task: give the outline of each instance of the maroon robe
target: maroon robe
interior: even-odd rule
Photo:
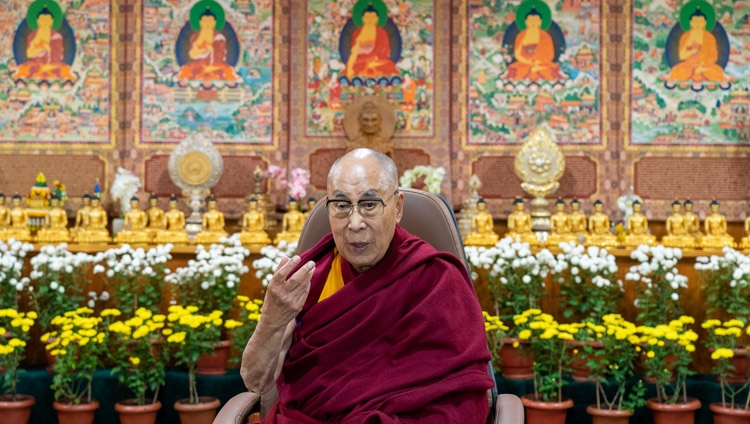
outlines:
[[[307,302],[297,318],[298,326],[277,384],[280,400],[262,422],[286,424],[309,423],[477,423],[484,423],[488,414],[487,390],[494,384],[487,372],[489,355],[481,310],[464,265],[453,255],[437,251],[429,244],[398,227],[388,251],[382,260],[368,271],[358,274],[342,257],[342,270],[345,286],[329,298],[317,303],[331,266],[334,241],[330,234],[302,255],[301,265],[312,259],[317,264]]]

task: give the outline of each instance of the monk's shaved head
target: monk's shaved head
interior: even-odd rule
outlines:
[[[342,156],[335,161],[331,167],[328,175],[327,184],[330,189],[333,180],[340,176],[344,169],[351,169],[351,167],[358,167],[357,171],[362,173],[363,179],[366,172],[378,171],[380,173],[379,182],[382,186],[391,187],[395,190],[398,188],[398,172],[395,164],[391,158],[377,151],[366,148],[358,148]],[[372,169],[372,165],[375,165],[377,169]]]

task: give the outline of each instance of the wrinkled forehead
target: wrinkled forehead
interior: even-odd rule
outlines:
[[[391,190],[396,190],[394,184],[378,164],[377,161],[368,158],[362,160],[352,161],[345,161],[339,164],[333,171],[328,181],[327,193],[329,197],[345,197],[358,198],[363,196],[374,197],[386,195]]]

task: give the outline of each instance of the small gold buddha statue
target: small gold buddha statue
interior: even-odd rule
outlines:
[[[486,209],[486,203],[484,199],[480,198],[476,204],[477,210],[472,217],[471,224],[471,232],[467,237],[464,244],[468,246],[494,246],[499,240],[499,235],[494,232],[494,221],[492,216]]]
[[[656,244],[656,237],[649,233],[647,217],[642,212],[642,205],[639,200],[635,200],[632,205],[632,213],[628,218],[626,222],[627,226],[627,233],[623,245],[627,247],[636,247],[642,244],[652,246]]]
[[[508,233],[505,234],[505,237],[510,237],[516,240],[528,243],[532,246],[535,246],[541,244],[532,230],[532,226],[531,215],[525,211],[525,203],[520,197],[516,197],[513,202],[514,211],[508,216],[507,225],[508,223]]]
[[[701,247],[705,249],[720,249],[724,247],[728,247],[735,248],[736,244],[733,237],[727,233],[727,222],[725,216],[719,212],[720,203],[714,199],[710,204],[710,213],[706,218],[704,222],[705,235],[701,241]]]
[[[617,247],[618,245],[617,237],[610,232],[610,221],[608,217],[603,211],[603,202],[599,200],[594,201],[594,213],[588,218],[588,229],[590,234],[587,240],[587,245],[593,245],[603,247]]]
[[[5,234],[7,230],[10,225],[10,209],[6,205],[6,199],[4,194],[0,192],[0,240],[5,240]]]
[[[125,214],[124,218],[123,229],[115,236],[114,243],[126,243],[134,245],[143,245],[148,243],[152,238],[147,228],[147,214],[139,208],[139,197],[133,196],[130,200],[131,209]]]
[[[571,212],[568,216],[570,226],[570,230],[576,237],[578,243],[583,244],[587,241],[589,234],[587,229],[588,223],[588,218],[580,209],[580,202],[576,199],[571,200]]]
[[[67,228],[68,218],[66,211],[60,208],[60,198],[56,195],[50,197],[50,209],[47,213],[45,219],[45,226],[38,231],[36,237],[37,243],[46,243],[51,244],[69,242],[71,238]]]
[[[317,202],[315,198],[311,197],[310,196],[307,200],[307,208],[306,212],[303,213],[305,220],[309,217],[311,212],[315,206]]]
[[[271,239],[264,229],[265,221],[263,214],[259,209],[257,198],[253,197],[248,203],[248,211],[243,215],[242,222],[242,229],[239,237],[242,244],[250,249],[251,253],[259,253],[261,248],[271,244]]]
[[[86,192],[82,197],[82,205],[80,209],[76,212],[76,216],[74,226],[70,231],[70,235],[72,240],[78,242],[78,236],[79,232],[86,229],[88,225],[89,219],[89,215],[91,208],[91,196]]]
[[[204,244],[219,243],[222,238],[227,236],[227,233],[224,228],[225,226],[224,214],[217,209],[217,201],[215,197],[212,196],[207,199],[207,211],[203,214],[202,221],[202,230],[196,236],[195,242],[198,244]]]
[[[290,243],[298,241],[305,219],[304,215],[298,210],[298,201],[293,198],[289,198],[289,210],[283,215],[282,224],[282,231],[275,236],[274,244],[278,244],[282,240]]]
[[[88,223],[85,229],[79,230],[76,236],[76,241],[85,244],[106,244],[111,242],[111,238],[108,230],[107,229],[108,220],[106,211],[101,205],[99,196],[91,196],[91,208],[88,214]]]
[[[552,247],[557,247],[560,243],[567,242],[577,242],[577,237],[571,230],[570,216],[565,211],[565,201],[560,198],[555,202],[555,213],[550,218],[550,233],[546,241],[546,245]]]
[[[27,211],[21,204],[22,199],[20,195],[16,194],[11,198],[12,206],[10,209],[10,224],[5,233],[6,240],[13,239],[24,242],[29,242],[34,240],[28,227],[29,220]]]
[[[746,236],[742,238],[740,245],[740,249],[749,250],[750,250],[750,212],[749,210],[747,217],[744,222],[744,228],[746,235]]]
[[[672,212],[665,222],[667,235],[662,238],[661,242],[665,247],[696,248],[695,239],[688,233],[685,218],[681,211],[681,203],[676,199],[672,204]]]
[[[184,213],[178,208],[178,200],[176,196],[172,195],[169,200],[169,209],[164,215],[164,225],[165,229],[157,232],[153,242],[161,244],[170,243],[174,245],[184,245],[189,243],[189,237],[185,228],[186,223]]]
[[[157,234],[165,230],[164,212],[158,205],[158,197],[153,193],[149,198],[149,207],[146,211],[147,220],[148,222],[146,231],[148,232],[150,241],[154,240]]]
[[[686,199],[683,204],[684,210],[683,216],[684,215],[686,227],[688,234],[692,236],[695,240],[696,246],[700,246],[703,235],[700,229],[700,219],[698,215],[693,211],[693,203],[690,199]]]

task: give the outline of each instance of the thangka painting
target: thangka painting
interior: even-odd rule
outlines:
[[[0,143],[110,143],[111,138],[110,125],[111,101],[110,97],[111,27],[111,12],[109,0],[3,0],[0,6],[0,44],[6,47],[0,49]]]
[[[190,1],[144,0],[142,13],[141,82],[140,136],[143,143],[177,143],[192,133],[201,133],[214,142],[258,145],[272,143],[273,113],[273,31],[273,0],[208,0]]]
[[[702,0],[681,1],[673,0],[635,0],[633,14],[632,78],[631,95],[631,145],[750,145],[750,19],[750,0],[725,0],[709,2]]]
[[[409,137],[431,137],[434,132],[434,57],[434,0],[309,0],[307,4],[307,20],[306,136],[344,136],[344,109],[357,96],[368,94],[379,94],[388,100],[396,111],[396,134]]]
[[[601,144],[601,107],[602,23],[601,0],[535,0],[513,1],[491,0],[470,0],[468,16],[468,130],[467,145],[501,145],[522,143],[529,134],[540,126],[547,126],[560,144]]]

